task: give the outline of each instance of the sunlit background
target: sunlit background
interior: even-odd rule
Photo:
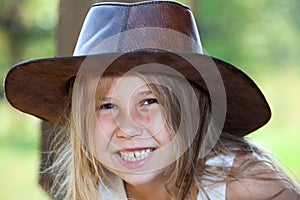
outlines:
[[[295,179],[300,176],[300,164],[298,152],[300,152],[300,122],[299,118],[300,110],[300,22],[298,11],[300,4],[300,0],[200,0],[196,9],[194,8],[201,35],[202,43],[207,53],[214,56],[225,60],[239,67],[254,79],[261,88],[270,104],[273,115],[269,123],[265,126],[249,136],[249,137],[275,153],[279,159],[283,161],[282,166],[286,165],[295,175]],[[0,200],[8,200],[47,199],[45,194],[38,185],[40,129],[40,120],[13,109],[6,101],[3,94],[3,84],[0,84]],[[59,1],[55,0],[0,0],[0,81],[3,82],[7,70],[15,63],[30,59],[55,56],[55,38]],[[189,4],[188,0],[180,2]]]

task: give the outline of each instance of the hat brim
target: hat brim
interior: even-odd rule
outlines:
[[[191,81],[197,84],[205,90],[207,90],[207,85],[199,73],[199,68],[211,69],[216,67],[224,85],[226,97],[226,115],[223,130],[232,134],[243,136],[259,128],[269,121],[271,114],[269,106],[264,96],[253,80],[240,70],[228,63],[213,57],[200,54],[191,53],[153,52],[145,51],[143,52],[134,52],[123,54],[115,53],[87,56],[80,56],[58,57],[33,60],[17,64],[11,68],[6,77],[5,82],[5,95],[10,104],[21,111],[35,116],[46,121],[55,122],[60,114],[64,104],[67,94],[66,84],[74,75],[75,77],[84,64],[89,66],[85,70],[93,70],[101,68],[113,72],[125,72],[136,66],[148,63],[158,63],[166,65],[174,69]],[[198,63],[197,68],[190,63]]]

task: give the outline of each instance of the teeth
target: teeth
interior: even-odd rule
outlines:
[[[141,160],[147,158],[153,150],[153,149],[148,148],[150,149],[148,149],[139,151],[131,152],[126,152],[120,151],[119,154],[122,159],[126,161],[133,162]]]

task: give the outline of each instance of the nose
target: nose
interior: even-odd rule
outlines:
[[[149,122],[150,118],[150,117],[143,113],[142,113],[136,109],[128,109],[126,112],[120,113],[116,117],[116,122],[117,126],[116,133],[117,137],[121,138],[125,138],[127,139],[138,136],[142,136],[144,131],[144,130]]]

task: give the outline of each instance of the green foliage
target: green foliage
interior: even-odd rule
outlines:
[[[271,107],[272,113],[272,117],[269,123],[261,129],[250,135],[250,137],[258,141],[271,150],[276,154],[300,177],[300,163],[296,153],[300,151],[298,143],[300,140],[300,131],[298,114],[300,110],[299,104],[300,100],[300,67],[300,48],[296,45],[300,43],[300,23],[298,9],[300,5],[300,1],[296,0],[242,0],[201,0],[198,10],[197,20],[200,27],[200,33],[203,45],[209,54],[227,61],[233,64],[244,71],[253,78],[260,87],[265,95]]]
[[[300,163],[296,153],[300,151],[299,105],[300,99],[300,73],[299,62],[300,49],[298,45],[300,41],[300,20],[298,12],[300,5],[300,0],[200,0],[197,16],[202,42],[207,52],[212,55],[223,59],[238,66],[251,75],[262,89],[271,106],[273,115],[271,121],[265,126],[249,136],[273,151],[282,160],[300,177]],[[21,113],[12,108],[0,98],[0,186],[1,190],[0,199],[46,199],[45,195],[38,186],[38,180],[40,129],[39,120]],[[55,51],[55,28],[57,20],[57,14],[58,0],[0,0],[0,82],[2,82],[9,67],[17,62],[29,59],[53,56]],[[181,0],[180,2],[187,4],[189,0]],[[0,83],[0,94],[3,89]]]
[[[5,73],[6,73],[10,66],[18,62],[30,59],[41,57],[54,56],[54,38],[55,28],[57,20],[57,11],[58,1],[52,0],[2,0],[1,4],[0,21],[0,81],[3,82]],[[3,89],[1,83],[0,88],[0,93]]]
[[[290,67],[291,68],[273,70],[267,73],[261,74],[257,79],[258,81],[263,87],[265,95],[270,104],[272,112],[272,117],[270,121],[267,125],[250,135],[249,137],[260,143],[265,147],[273,152],[283,162],[282,165],[294,172],[297,177],[300,178],[300,165],[297,153],[300,152],[300,148],[299,144],[300,138],[299,129],[299,119],[298,114],[300,110],[299,100],[300,100],[300,76],[300,68]]]
[[[36,118],[24,114],[12,108],[5,101],[0,101],[0,109],[1,113],[0,118],[0,156],[1,160],[0,167],[0,186],[1,190],[0,195],[0,199],[18,200],[21,199],[46,199],[46,195],[38,185],[38,175],[39,159],[40,155],[38,150],[40,141],[39,132],[40,131],[39,122]]]
[[[27,199],[46,199],[46,195],[38,185],[39,160],[40,154],[38,150],[40,140],[39,136],[40,128],[39,121],[33,117],[20,113],[11,107],[1,99],[2,88],[3,84],[0,84],[0,156],[1,160],[0,169],[0,189],[1,187],[0,199],[8,199],[12,200]],[[2,83],[6,73],[10,66],[18,62],[34,58],[54,56],[55,42],[55,29],[57,18],[57,11],[58,1],[52,0],[1,0],[0,25],[0,82]]]
[[[299,57],[300,49],[296,46],[295,41],[300,41],[300,22],[297,11],[295,9],[299,4],[299,0],[289,0],[285,1],[275,0],[229,0],[225,1],[221,0],[202,0],[199,10],[198,21],[200,25],[201,36],[204,42],[204,46],[208,53],[229,61],[251,73],[255,74],[259,73],[263,66],[263,70],[286,67],[295,67],[299,62]]]

